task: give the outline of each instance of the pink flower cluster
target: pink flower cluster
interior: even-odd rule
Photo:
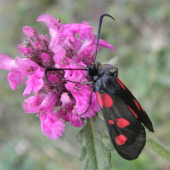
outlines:
[[[96,45],[96,41],[93,29],[88,23],[83,21],[82,24],[74,23],[62,25],[60,19],[56,19],[48,14],[46,14],[39,17],[37,21],[44,21],[49,28],[50,37],[37,34],[36,29],[28,26],[23,27],[23,31],[27,38],[24,41],[22,45],[19,45],[19,51],[24,55],[24,59],[17,57],[14,60],[4,54],[0,54],[0,69],[10,70],[8,77],[9,82],[12,89],[15,90],[17,86],[24,82],[27,84],[23,94],[25,97],[33,92],[33,96],[26,99],[23,107],[26,113],[37,113],[40,119],[43,133],[50,139],[56,139],[61,136],[65,126],[64,122],[70,122],[70,124],[76,127],[82,126],[85,118],[94,116],[100,109],[96,99],[95,93],[92,94],[92,104],[86,113],[80,116],[87,108],[89,104],[90,95],[92,86],[69,82],[64,80],[65,79],[77,82],[88,81],[88,78],[85,70],[67,70],[51,71],[47,72],[49,81],[45,77],[45,72],[46,68],[82,68],[74,63],[76,63],[82,66],[86,67],[90,65],[94,59],[94,54]],[[104,47],[114,50],[115,48],[100,38],[98,50]]]

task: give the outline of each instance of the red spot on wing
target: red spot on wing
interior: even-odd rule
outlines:
[[[127,105],[131,112],[133,113],[136,118],[138,118],[138,115],[133,111],[135,110],[133,110]]]
[[[121,134],[122,135],[117,136],[115,140],[118,145],[122,145],[125,144],[126,140],[127,142],[127,137],[125,137],[125,136]]]
[[[136,101],[138,100],[133,99],[133,100],[137,107],[140,112],[140,106],[138,102]]]
[[[96,96],[99,104],[102,109],[103,107],[103,105],[102,98],[101,98],[99,93],[97,92],[96,91]]]
[[[104,105],[105,107],[110,108],[112,106],[113,102],[112,98],[107,94],[106,93],[102,93],[101,97],[99,93],[100,92],[96,92],[96,96],[99,104],[102,109]]]
[[[130,124],[131,123],[127,120],[123,118],[117,118],[117,126],[120,128],[124,128]]]
[[[114,123],[114,121],[110,119],[109,122],[109,124],[113,125]]]
[[[112,106],[113,102],[112,98],[107,94],[106,93],[102,93],[102,97],[103,105],[108,108],[110,108]]]
[[[124,85],[117,76],[116,79],[120,86],[125,90],[126,89]]]

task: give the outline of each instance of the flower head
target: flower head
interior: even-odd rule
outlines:
[[[62,25],[61,23],[61,19],[56,19],[48,14],[39,16],[38,21],[44,21],[49,28],[50,36],[51,37],[38,34],[35,28],[28,27],[24,27],[23,31],[26,36],[26,38],[21,46],[20,44],[18,48],[23,55],[24,59],[17,57],[13,60],[9,57],[3,54],[0,54],[0,68],[10,70],[8,77],[9,82],[12,89],[15,90],[17,86],[23,82],[27,83],[23,95],[26,96],[34,92],[35,95],[26,99],[23,107],[26,113],[37,113],[40,119],[43,133],[50,139],[56,139],[61,136],[65,126],[64,122],[70,122],[70,124],[76,127],[81,127],[84,123],[85,118],[94,116],[100,109],[97,102],[95,94],[92,94],[91,105],[85,114],[81,115],[88,108],[92,86],[70,82],[65,80],[77,82],[87,82],[88,78],[85,70],[77,70],[75,69],[89,66],[93,62],[96,43],[95,36],[93,32],[93,28],[86,22],[82,22],[82,24],[75,23]],[[115,48],[100,38],[99,42],[98,51],[103,47],[113,50]],[[45,70],[48,68],[62,68],[63,70],[51,71],[47,72],[48,81],[45,76]],[[64,70],[65,68],[71,68],[75,70]]]

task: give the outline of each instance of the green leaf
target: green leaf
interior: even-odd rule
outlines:
[[[110,140],[107,128],[105,122],[97,116],[87,119],[87,122],[83,129],[77,134],[77,139],[79,151],[80,151],[79,160],[85,162],[83,163],[84,169],[85,170],[107,170],[111,168],[112,167],[111,162],[111,151],[113,150],[113,146]]]

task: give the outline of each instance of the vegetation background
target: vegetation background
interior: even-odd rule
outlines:
[[[36,22],[37,16],[47,13],[52,15],[57,18],[61,18],[63,24],[74,22],[80,23],[84,20],[94,27],[94,31],[97,35],[98,19],[101,14],[107,13],[113,16],[116,20],[114,21],[109,18],[105,18],[102,26],[101,37],[110,43],[116,48],[115,52],[105,49],[98,53],[98,61],[103,62],[108,62],[111,58],[121,61],[119,67],[119,77],[127,86],[137,98],[147,112],[153,123],[155,132],[154,134],[150,134],[164,145],[170,149],[170,76],[170,7],[170,0],[151,0],[147,1],[133,0],[78,0],[38,0],[34,1],[28,0],[0,0],[0,53],[4,53],[13,58],[16,56],[21,56],[17,49],[18,45],[22,43],[24,36],[22,31],[22,27],[28,25],[36,28],[39,33],[48,34],[48,29],[45,24]],[[22,108],[22,104],[25,98],[22,95],[24,88],[24,84],[13,91],[10,88],[7,78],[8,71],[1,70],[0,73],[0,170],[79,170],[83,169],[82,164],[78,159],[79,154],[76,144],[76,134],[80,129],[75,128],[68,125],[62,137],[57,140],[50,141],[42,134],[39,120],[35,114],[26,114]],[[127,161],[123,159],[114,151],[112,157],[113,170],[166,170],[170,169],[170,165],[146,148],[136,161]]]

